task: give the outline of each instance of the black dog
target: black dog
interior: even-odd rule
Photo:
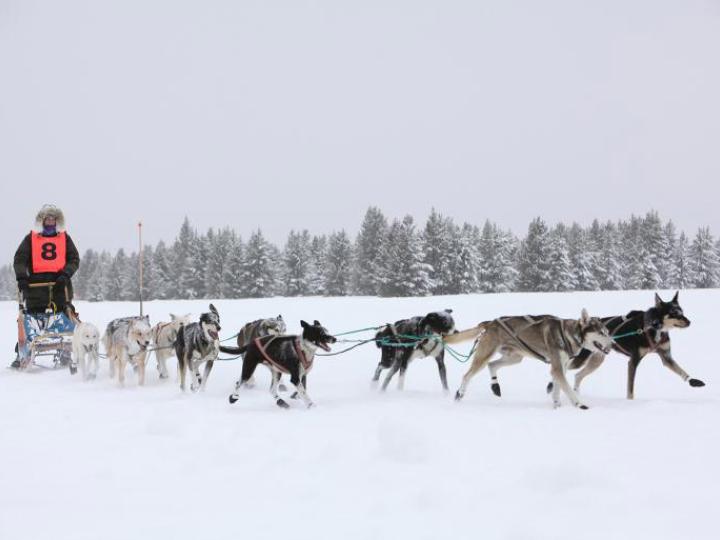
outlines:
[[[258,364],[266,365],[272,373],[272,384],[270,390],[278,406],[285,408],[290,407],[278,394],[278,386],[282,372],[290,375],[291,383],[296,387],[297,391],[293,397],[300,397],[305,403],[310,408],[313,404],[306,391],[307,385],[307,374],[312,368],[315,352],[318,347],[326,351],[330,351],[329,344],[335,343],[336,339],[315,319],[313,326],[301,320],[303,331],[302,336],[266,336],[257,338],[245,347],[220,347],[221,351],[230,354],[244,354],[243,361],[242,374],[235,387],[235,392],[228,397],[231,404],[237,402],[239,391],[251,378]]]
[[[691,322],[685,317],[678,300],[678,292],[670,302],[665,302],[655,293],[655,306],[645,311],[632,311],[624,316],[605,317],[601,319],[614,339],[613,349],[628,357],[627,399],[633,399],[636,370],[641,360],[647,355],[654,352],[659,355],[664,365],[694,387],[706,386],[704,382],[690,377],[672,358],[669,330],[673,328],[687,328]],[[569,364],[569,370],[582,368],[575,378],[575,390],[577,391],[583,379],[598,368],[604,360],[605,355],[584,350]],[[552,391],[552,382],[548,386],[548,391]]]
[[[381,349],[381,359],[372,378],[373,383],[377,382],[383,369],[390,369],[381,387],[384,392],[397,371],[400,371],[398,387],[403,390],[405,373],[410,362],[415,358],[434,357],[438,365],[440,378],[444,391],[448,390],[446,370],[444,359],[444,346],[442,342],[442,337],[455,331],[454,321],[451,315],[453,311],[449,309],[441,312],[432,312],[423,317],[419,316],[398,321],[387,325],[377,332],[375,339],[377,347]]]

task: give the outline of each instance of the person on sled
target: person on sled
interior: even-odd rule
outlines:
[[[65,231],[65,219],[62,211],[54,205],[44,205],[36,216],[35,229],[25,237],[16,251],[14,259],[14,269],[20,294],[21,311],[19,321],[18,358],[12,363],[12,367],[19,368],[27,364],[30,358],[30,344],[40,333],[71,333],[75,326],[75,313],[72,305],[73,291],[71,278],[79,268],[80,262],[78,251],[71,238]],[[63,351],[63,364],[70,361],[70,350]]]

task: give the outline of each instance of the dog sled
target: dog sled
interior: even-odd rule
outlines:
[[[47,288],[49,301],[48,306],[44,312],[30,312],[27,308],[25,300],[20,293],[18,320],[18,340],[15,348],[16,357],[10,367],[21,371],[62,369],[68,367],[72,375],[76,372],[77,368],[72,361],[72,339],[75,326],[80,322],[72,304],[68,303],[63,310],[59,310],[53,300],[54,282],[29,284],[31,288]]]

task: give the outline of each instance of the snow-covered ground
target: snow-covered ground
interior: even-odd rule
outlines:
[[[491,395],[487,371],[477,375],[460,405],[442,392],[433,360],[419,360],[409,369],[404,393],[392,388],[382,396],[368,384],[379,356],[372,343],[339,357],[317,359],[308,387],[316,407],[307,411],[296,401],[288,412],[277,408],[266,391],[267,371],[258,369],[258,385],[233,406],[226,401],[241,367],[238,362],[217,363],[204,394],[181,394],[174,380],[159,381],[153,360],[147,387],[136,387],[132,373],[124,390],[108,379],[105,361],[98,380],[85,383],[63,371],[32,373],[0,371],[0,538],[46,540],[304,538],[315,539],[632,539],[717,539],[720,522],[717,512],[720,445],[720,364],[713,346],[717,339],[715,307],[720,304],[720,291],[682,291],[680,300],[693,325],[672,335],[675,358],[691,375],[707,382],[706,388],[690,388],[651,355],[640,366],[634,402],[625,400],[626,361],[615,353],[582,387],[589,412],[567,406],[554,411],[544,391],[549,369],[534,359],[501,372],[503,399]],[[501,315],[549,313],[575,318],[585,306],[595,315],[617,314],[652,305],[653,292],[482,295],[399,299],[355,298],[282,298],[214,302],[221,312],[224,336],[230,336],[247,320],[283,313],[291,332],[299,331],[299,319],[319,319],[332,333],[366,327],[433,310],[452,307],[459,329]],[[103,327],[113,317],[136,313],[136,305],[119,303],[78,303],[82,318]],[[0,345],[10,363],[15,339],[15,304],[0,303]],[[190,302],[153,302],[145,305],[153,322],[166,319],[168,312],[198,314],[208,302]],[[466,367],[448,358],[449,379],[453,394]]]

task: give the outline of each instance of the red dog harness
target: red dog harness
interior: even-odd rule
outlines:
[[[264,346],[261,340],[264,338],[256,338],[254,341],[256,346],[266,362],[279,371],[288,374],[290,373],[288,369],[281,365],[268,354],[266,348],[279,336],[272,336]],[[313,362],[311,359],[309,362],[303,350],[300,342],[301,338],[297,337],[294,341],[296,352],[305,371],[308,372],[312,367]]]
[[[54,236],[43,236],[36,232],[31,232],[32,273],[36,274],[43,273],[56,273],[62,271],[66,265],[66,250],[67,242],[65,233],[61,232]]]

